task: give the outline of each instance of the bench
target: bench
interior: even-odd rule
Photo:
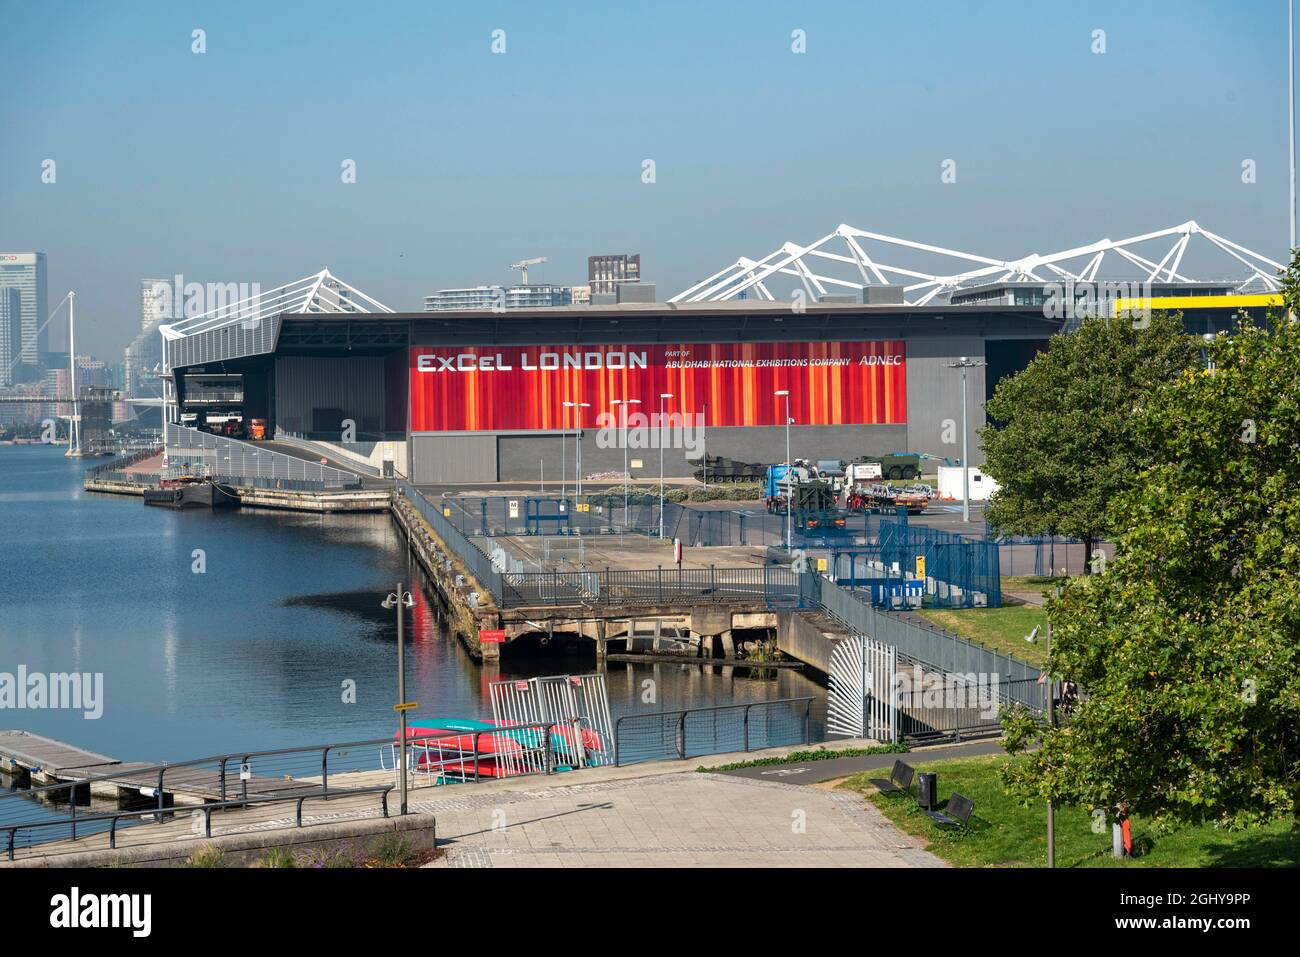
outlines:
[[[909,794],[915,771],[912,767],[901,760],[896,760],[890,773],[889,780],[877,779],[869,779],[881,792]]]
[[[933,810],[922,809],[924,814],[942,825],[963,828],[967,827],[974,808],[974,801],[954,791],[945,805],[945,813]]]

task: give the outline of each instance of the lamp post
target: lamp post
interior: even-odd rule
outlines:
[[[398,692],[399,701],[397,709],[399,713],[400,751],[399,761],[400,769],[400,814],[407,815],[407,764],[406,760],[407,742],[407,707],[405,681],[404,612],[415,605],[410,592],[404,591],[400,581],[395,593],[389,593],[380,605],[386,609],[397,608]]]
[[[581,411],[575,411],[575,499],[581,495]],[[590,403],[565,401],[562,404],[564,408],[572,408],[576,410],[590,407]]]
[[[707,488],[707,416],[708,403],[703,403],[701,430],[703,465],[703,486]]]
[[[660,393],[660,409],[658,426],[659,432],[660,469],[659,484],[659,536],[662,541],[664,537],[664,447],[663,438],[664,404],[665,400],[673,398],[671,393]]]
[[[793,482],[790,446],[790,427],[791,423],[790,408],[790,390],[779,390],[773,394],[777,397],[784,397],[785,403],[786,470],[785,477],[787,488],[787,503],[786,542],[787,552],[792,549],[792,498]]]
[[[623,400],[611,400],[611,406],[621,407],[622,415],[622,439],[624,454],[624,523],[625,530],[628,526],[629,500],[629,488],[630,476],[628,460],[628,405],[641,405],[641,400],[637,399]]]
[[[962,434],[963,503],[962,520],[966,524],[970,521],[969,501],[969,479],[967,411],[967,369],[983,366],[983,361],[966,357],[961,357],[957,362],[949,363],[948,368],[961,368]]]
[[[1289,170],[1289,198],[1290,250],[1294,251],[1297,241],[1295,132],[1294,82],[1294,0],[1289,0],[1288,7],[1288,104],[1290,169]]]

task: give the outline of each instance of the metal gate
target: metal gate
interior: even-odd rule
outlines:
[[[613,730],[604,677],[600,674],[539,677],[525,680],[502,680],[491,682],[489,688],[494,720],[511,725],[536,723],[548,725],[554,758],[558,763],[576,768],[614,764]]]
[[[831,654],[829,676],[827,734],[872,739],[882,743],[892,743],[898,740],[898,716],[894,692],[896,681],[897,653],[894,647],[863,636],[851,636],[837,643]]]

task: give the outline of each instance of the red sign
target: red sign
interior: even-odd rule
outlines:
[[[542,430],[622,426],[622,411],[628,411],[632,428],[658,423],[662,393],[672,394],[662,402],[665,413],[703,417],[693,421],[704,426],[784,426],[787,397],[774,394],[788,390],[789,413],[794,425],[869,424],[903,424],[907,420],[905,347],[902,341],[868,342],[683,344],[662,345],[413,347],[409,354],[413,431]],[[640,405],[614,406],[614,400],[639,400]],[[587,408],[564,405],[586,402]]]
[[[505,639],[505,629],[492,629],[490,630],[480,630],[479,638],[481,643],[504,643]]]

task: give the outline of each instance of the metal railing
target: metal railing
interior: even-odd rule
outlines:
[[[330,775],[387,769],[381,755],[398,747],[392,736],[372,739],[230,753],[142,767],[129,766],[58,783],[0,793],[0,832],[17,833],[62,826],[73,841],[92,824],[118,818],[151,819],[160,824],[167,814],[183,813],[185,808],[174,803],[176,792],[213,800],[214,805],[250,806],[289,796],[269,791],[293,791],[293,796],[354,793],[353,789],[330,789]],[[539,734],[544,725],[521,724],[495,727],[479,732],[434,728],[408,737],[402,759],[418,770],[424,769],[418,758],[440,743],[444,752],[457,749],[462,773],[458,780],[478,780],[481,760],[497,761],[499,751],[482,749],[482,734],[518,739],[522,735],[537,738],[537,746],[515,748],[527,759],[534,749],[540,757],[511,764],[511,774],[552,773],[567,755],[551,741],[551,734]],[[88,815],[78,812],[78,800],[94,798],[110,788],[150,799],[127,810]],[[377,765],[372,747],[382,752]],[[65,808],[66,816],[50,818]]]
[[[407,482],[397,481],[396,492],[419,513],[448,548],[465,566],[470,575],[500,603],[502,599],[502,574],[494,565],[492,559],[457,529],[437,505]]]
[[[450,496],[439,500],[450,521],[466,536],[492,537],[501,535],[582,536],[636,534],[658,538],[660,529],[660,510],[657,496],[640,490],[630,495],[626,509],[622,494],[599,491],[581,496]],[[668,501],[663,508],[664,540],[680,539],[686,547],[710,547],[736,545],[780,546],[785,544],[787,518],[782,514],[773,514],[761,509],[761,503],[737,500],[731,508],[702,508]],[[790,523],[796,548],[842,546],[875,540],[881,516],[866,512],[796,511]],[[836,525],[833,519],[843,519],[844,526]]]
[[[369,787],[328,790],[302,795],[285,795],[261,798],[251,801],[236,800],[208,803],[191,808],[191,813],[202,813],[204,817],[204,837],[212,838],[211,824],[213,811],[292,801],[296,801],[295,826],[299,828],[303,826],[303,805],[307,800],[373,793],[380,793],[383,817],[389,818],[388,795],[397,785],[382,785]],[[108,822],[109,848],[116,849],[117,825],[120,820],[141,818],[140,811],[122,811],[113,813],[84,816],[79,819],[82,825]],[[0,828],[7,832],[6,851],[8,860],[15,861],[17,832],[21,830],[34,830],[47,827],[68,826],[66,821],[44,821]],[[74,826],[71,840],[78,839]]]
[[[259,480],[295,480],[319,482],[326,488],[357,488],[363,482],[358,474],[313,462],[270,449],[257,447],[256,443],[244,442],[172,423],[166,423],[166,438],[169,460],[172,464],[187,464],[192,469],[206,469],[207,474],[227,476],[253,477]]]
[[[645,761],[688,758],[711,754],[735,752],[800,744],[811,744],[811,709],[815,698],[811,696],[646,714],[623,715],[616,720],[614,734],[615,766]]]
[[[522,607],[543,605],[634,606],[751,602],[769,605],[797,602],[800,594],[800,574],[790,565],[767,564],[761,566],[685,568],[674,566],[626,570],[506,573],[501,575],[503,607]]]
[[[101,477],[107,473],[119,473],[129,466],[159,455],[164,449],[160,446],[140,450],[123,456],[117,457],[87,470],[87,476]]]
[[[876,609],[852,592],[821,576],[810,572],[802,576],[801,606],[821,609],[840,622],[853,633],[865,635],[895,647],[900,655],[945,673],[964,674],[969,673],[998,674],[1003,681],[1018,688],[1023,681],[1037,681],[1042,671],[1029,664],[936,628],[922,626]],[[1032,707],[1036,702],[1027,699],[1022,702]]]
[[[1002,730],[1000,718],[1001,709],[1007,705],[1022,704],[1037,699],[1036,711],[1042,712],[1043,687],[1035,678],[998,683],[995,695],[988,686],[981,687],[977,682],[964,687],[960,681],[945,694],[951,695],[955,689],[957,700],[944,700],[939,704],[932,703],[933,689],[915,688],[899,693],[896,698],[899,740],[921,743],[943,740],[959,742],[964,739],[1001,736]]]

